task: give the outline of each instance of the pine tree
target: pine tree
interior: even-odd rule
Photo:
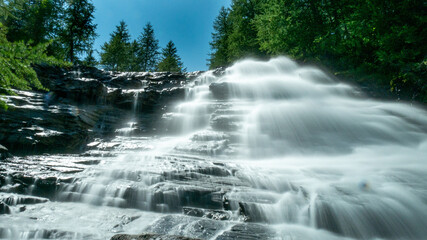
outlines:
[[[160,61],[157,67],[159,71],[176,72],[184,72],[187,70],[183,68],[183,63],[182,63],[180,58],[177,53],[177,50],[174,43],[171,41],[169,41],[166,47],[162,49],[162,56]]]
[[[219,14],[215,20],[213,28],[215,32],[212,35],[212,42],[209,43],[213,52],[210,55],[209,64],[208,64],[211,69],[219,67],[228,65],[230,63],[228,53],[228,49],[227,40],[230,33],[231,24],[229,18],[229,9],[222,7]]]
[[[91,49],[94,39],[97,36],[95,32],[96,28],[96,24],[93,23],[94,17],[94,6],[90,0],[67,0],[68,6],[65,11],[65,27],[61,35],[61,39],[63,44],[66,51],[66,59],[74,63],[78,60],[77,55],[78,55]]]
[[[135,72],[139,72],[143,71],[141,65],[141,61],[139,56],[140,48],[140,47],[137,41],[135,40],[133,40],[129,47],[128,52],[129,50],[128,65],[128,70],[131,71]]]
[[[140,62],[142,71],[154,71],[155,68],[157,63],[158,59],[159,50],[158,41],[155,37],[154,32],[154,30],[151,24],[152,23],[147,23],[143,30],[143,34],[142,32],[141,35],[138,39],[139,49],[138,54],[138,58]]]
[[[257,38],[257,32],[254,24],[254,20],[255,16],[259,13],[260,9],[259,10],[260,3],[264,0],[233,0],[229,17],[231,23],[231,27],[230,34],[227,39],[228,43],[228,50],[229,60],[233,61],[238,59],[242,57],[255,56],[263,56],[264,54],[260,51],[260,47]]]
[[[86,58],[84,59],[82,63],[84,66],[95,67],[98,63],[95,57],[94,56],[94,50],[92,49],[90,49],[87,54]]]
[[[101,57],[101,63],[107,70],[120,71],[125,71],[129,70],[131,57],[130,50],[130,35],[125,22],[121,20],[120,25],[116,26],[116,30],[109,36],[111,36],[110,41],[105,43],[101,48],[102,51],[100,55]]]

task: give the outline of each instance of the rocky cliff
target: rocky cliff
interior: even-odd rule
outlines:
[[[35,69],[42,84],[50,90],[47,92],[14,90],[16,95],[4,97],[9,107],[8,111],[0,110],[0,144],[4,145],[12,154],[17,155],[40,153],[66,153],[83,151],[88,142],[94,138],[107,138],[121,132],[137,134],[151,133],[156,130],[154,124],[171,101],[185,98],[185,89],[184,84],[198,76],[202,72],[184,73],[186,74],[162,72],[151,73],[145,72],[138,73],[134,72],[122,73],[105,71],[88,67],[76,67],[67,69],[41,65],[37,65]],[[126,118],[133,121],[132,126],[126,126]],[[3,152],[2,157],[7,156]]]

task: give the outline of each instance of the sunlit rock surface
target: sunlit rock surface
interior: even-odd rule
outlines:
[[[169,239],[290,239],[294,240],[405,239],[424,239],[427,234],[427,139],[427,113],[423,108],[402,103],[385,102],[369,99],[358,90],[335,80],[316,68],[302,67],[286,58],[277,58],[267,62],[246,60],[226,69],[207,72],[192,80],[188,76],[183,80],[173,74],[123,73],[97,72],[97,78],[86,74],[84,69],[80,78],[101,79],[112,99],[128,99],[112,103],[96,98],[97,105],[85,104],[80,106],[97,109],[98,105],[121,110],[110,114],[118,120],[104,126],[109,135],[96,134],[85,144],[85,150],[78,154],[47,154],[9,157],[0,162],[0,239],[145,239],[149,237]],[[92,113],[77,118],[92,126],[98,122]],[[133,87],[138,86],[136,79],[155,87],[136,91]],[[58,128],[40,132],[53,135],[67,132]],[[57,98],[77,104],[73,97],[62,96]],[[155,106],[162,111],[154,113],[145,106]],[[166,97],[169,104],[160,104],[159,98]],[[34,124],[43,128],[48,128],[35,120]],[[90,133],[103,132],[92,127]],[[131,81],[119,87],[122,81]],[[143,126],[152,129],[144,132]]]
[[[132,132],[143,134],[155,130],[155,124],[170,102],[180,99],[184,99],[186,90],[184,86],[188,81],[197,77],[202,72],[196,72],[185,74],[160,72],[156,73],[138,73],[134,72],[124,73],[106,72],[95,68],[81,67],[66,70],[61,68],[40,65],[35,67],[42,84],[49,89],[49,92],[15,91],[16,95],[4,97],[10,107],[8,111],[1,110],[0,125],[0,143],[4,145],[13,153],[19,155],[35,153],[65,153],[80,152],[85,149],[85,145],[95,137],[112,137],[118,132],[126,135]],[[131,128],[126,129],[126,120],[134,122]],[[6,158],[5,154],[1,153],[1,157]]]

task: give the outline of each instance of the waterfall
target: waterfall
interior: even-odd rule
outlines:
[[[12,162],[6,162],[4,167],[9,173],[1,187],[0,202],[10,203],[12,215],[0,215],[0,238],[27,239],[42,238],[65,239],[107,239],[119,232],[134,234],[145,232],[209,239],[422,239],[427,235],[427,113],[423,108],[403,103],[381,101],[368,98],[356,88],[338,81],[332,76],[314,67],[301,66],[284,56],[265,61],[246,60],[235,63],[222,74],[210,70],[187,84],[185,100],[177,102],[161,117],[158,128],[167,130],[167,135],[142,137],[123,134],[107,142],[91,143],[92,149],[82,155],[52,155],[17,158]],[[137,114],[138,91],[135,91],[132,111]],[[20,209],[21,202],[38,202],[24,209]]]

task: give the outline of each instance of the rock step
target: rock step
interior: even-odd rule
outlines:
[[[243,223],[227,221],[221,221],[205,218],[193,217],[182,215],[167,215],[162,217],[146,228],[144,232],[150,232],[165,235],[174,235],[204,239],[219,239],[223,240],[246,239],[275,239],[276,235],[276,231],[266,225],[250,223]]]
[[[190,238],[179,236],[168,235],[152,234],[146,233],[148,234],[133,235],[119,234],[112,237],[111,240],[199,240],[201,239],[194,238]]]
[[[57,230],[56,229],[52,230],[42,229],[34,230],[16,231],[16,229],[11,229],[0,227],[0,239],[93,239],[93,236],[88,234],[84,234],[65,231]]]
[[[232,212],[231,211],[217,210],[209,209],[195,208],[187,207],[183,207],[183,214],[188,216],[205,218],[224,221],[225,220],[231,220],[232,216]]]

